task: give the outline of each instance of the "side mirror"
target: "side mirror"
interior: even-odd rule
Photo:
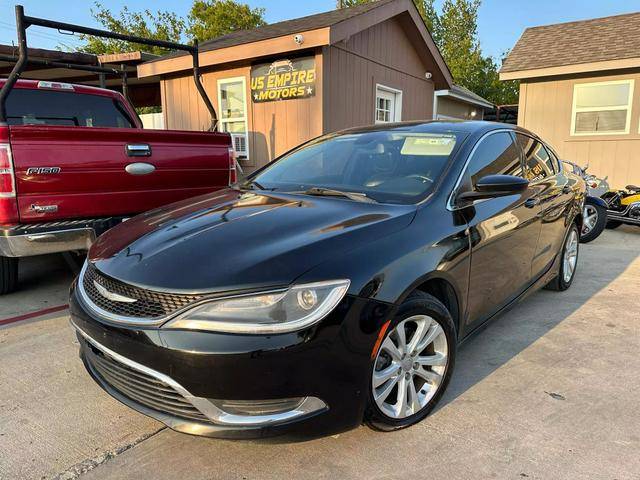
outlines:
[[[529,185],[529,181],[521,177],[509,175],[489,175],[482,178],[476,182],[474,190],[461,193],[457,197],[457,201],[470,201],[511,195],[519,193],[526,190]]]

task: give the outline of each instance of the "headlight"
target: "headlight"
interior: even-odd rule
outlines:
[[[208,302],[193,308],[167,323],[163,328],[213,331],[230,333],[259,334],[283,333],[299,330],[314,324],[331,312],[345,295],[350,284],[350,280],[337,280],[293,286],[287,290],[232,297]]]

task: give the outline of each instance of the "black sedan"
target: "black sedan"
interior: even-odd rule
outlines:
[[[219,437],[330,434],[365,423],[379,430],[394,430],[422,421],[440,400],[452,376],[458,344],[526,294],[542,286],[561,291],[570,287],[576,271],[585,183],[563,167],[550,147],[532,133],[514,126],[481,122],[425,122],[395,124],[348,130],[317,138],[287,153],[234,187],[143,214],[109,231],[96,242],[71,293],[71,318],[81,344],[81,357],[93,379],[118,400],[182,432]]]

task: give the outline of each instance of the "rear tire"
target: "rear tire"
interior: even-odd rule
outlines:
[[[579,231],[577,226],[574,222],[570,228],[566,236],[561,253],[560,264],[560,268],[558,274],[545,288],[555,291],[565,291],[570,287],[575,277],[575,273],[577,269],[577,265],[579,249]]]
[[[369,374],[368,405],[364,420],[371,428],[381,431],[393,431],[408,427],[421,421],[432,411],[443,395],[451,378],[455,364],[457,340],[456,331],[452,317],[445,306],[435,297],[420,291],[415,291],[401,305],[386,331]],[[402,349],[402,360],[395,360],[387,355],[390,365],[378,365],[385,353],[385,345],[387,341],[392,341],[394,345],[399,344],[396,331],[399,326],[406,334],[406,348]],[[374,373],[395,369],[391,363],[397,363],[398,374],[394,374],[385,381],[374,387]],[[394,400],[396,405],[408,405],[407,409],[401,408],[395,416],[389,411],[390,403],[384,400]],[[403,402],[397,397],[403,384],[407,401]],[[387,382],[396,382],[389,388],[387,396],[382,397],[380,391],[387,391]],[[423,330],[419,330],[418,323],[424,320]],[[414,336],[423,331],[414,343]],[[415,352],[409,352],[413,343]],[[408,400],[413,394],[414,402]]]
[[[0,295],[2,295],[14,292],[17,288],[18,284],[18,258],[0,257]]]
[[[588,243],[596,239],[601,234],[605,227],[607,220],[606,221],[607,209],[599,205],[587,204],[585,207],[583,217],[583,223],[590,222],[590,224],[586,227],[583,225],[582,233],[580,237],[580,243]]]

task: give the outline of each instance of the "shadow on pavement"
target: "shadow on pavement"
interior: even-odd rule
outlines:
[[[451,383],[437,410],[442,408],[505,364],[557,326],[592,299],[597,293],[610,286],[636,259],[640,254],[640,238],[633,238],[636,229],[629,231],[624,227],[614,234],[606,232],[592,243],[581,245],[578,271],[572,287],[564,292],[557,292],[542,290],[533,294],[504,314],[489,322],[485,329],[467,341],[459,350],[456,367]]]

